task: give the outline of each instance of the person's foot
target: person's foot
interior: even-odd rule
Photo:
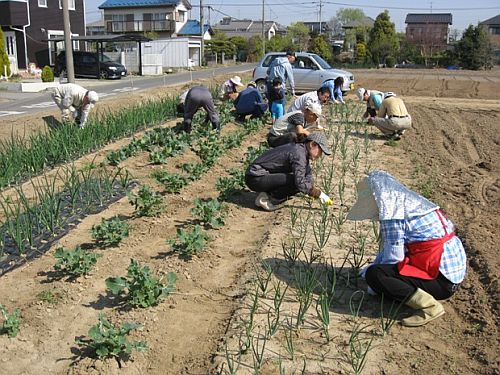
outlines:
[[[255,205],[265,210],[266,211],[273,211],[277,209],[277,207],[271,202],[271,198],[269,196],[266,192],[262,192],[260,193],[259,193],[255,201]]]

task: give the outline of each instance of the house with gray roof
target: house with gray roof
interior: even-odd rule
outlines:
[[[157,34],[159,38],[164,38],[175,37],[187,22],[188,12],[192,7],[188,0],[107,0],[98,7],[104,11],[104,20],[107,33],[136,33],[153,32]]]
[[[431,55],[436,52],[442,51],[447,49],[449,40],[449,26],[452,25],[452,13],[408,13],[405,22],[407,24],[406,29],[406,39],[411,43],[420,47],[426,54]]]
[[[227,37],[240,36],[246,39],[248,39],[254,36],[262,36],[262,21],[258,20],[256,21],[248,19],[242,19],[240,20],[229,17],[224,17],[218,24],[213,27],[215,29],[223,32]],[[264,21],[264,33],[267,40],[268,40],[284,31],[275,21]]]
[[[493,48],[498,49],[500,48],[500,14],[493,17],[491,18],[486,20],[479,23],[479,25],[485,29],[488,35]]]

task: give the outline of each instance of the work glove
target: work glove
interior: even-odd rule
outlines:
[[[322,192],[321,193],[319,197],[319,198],[322,204],[329,206],[333,205],[333,200],[326,194]]]

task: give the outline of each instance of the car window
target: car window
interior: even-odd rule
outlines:
[[[309,57],[305,56],[298,56],[295,61],[293,65],[294,69],[305,69],[309,70],[314,69],[318,69],[317,66],[314,61],[312,61]]]
[[[101,55],[101,57],[100,61],[103,62],[112,62],[113,60],[106,55]]]
[[[320,65],[322,69],[332,69],[332,67],[322,58],[318,55],[314,54],[310,56]]]
[[[274,60],[278,57],[281,56],[285,56],[283,55],[279,55],[273,54],[275,55],[270,55],[266,57],[262,63],[262,66],[265,67],[269,67]]]
[[[95,64],[97,60],[94,55],[83,55],[82,58],[82,62],[86,64]]]

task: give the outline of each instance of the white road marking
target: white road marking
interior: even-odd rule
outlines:
[[[54,102],[50,101],[51,102],[44,102],[36,104],[26,106],[22,106],[22,108],[26,108],[30,109],[35,108],[42,108],[51,106],[55,106],[56,104]]]
[[[0,111],[0,117],[12,115],[17,115],[22,114],[27,112],[8,111]]]

